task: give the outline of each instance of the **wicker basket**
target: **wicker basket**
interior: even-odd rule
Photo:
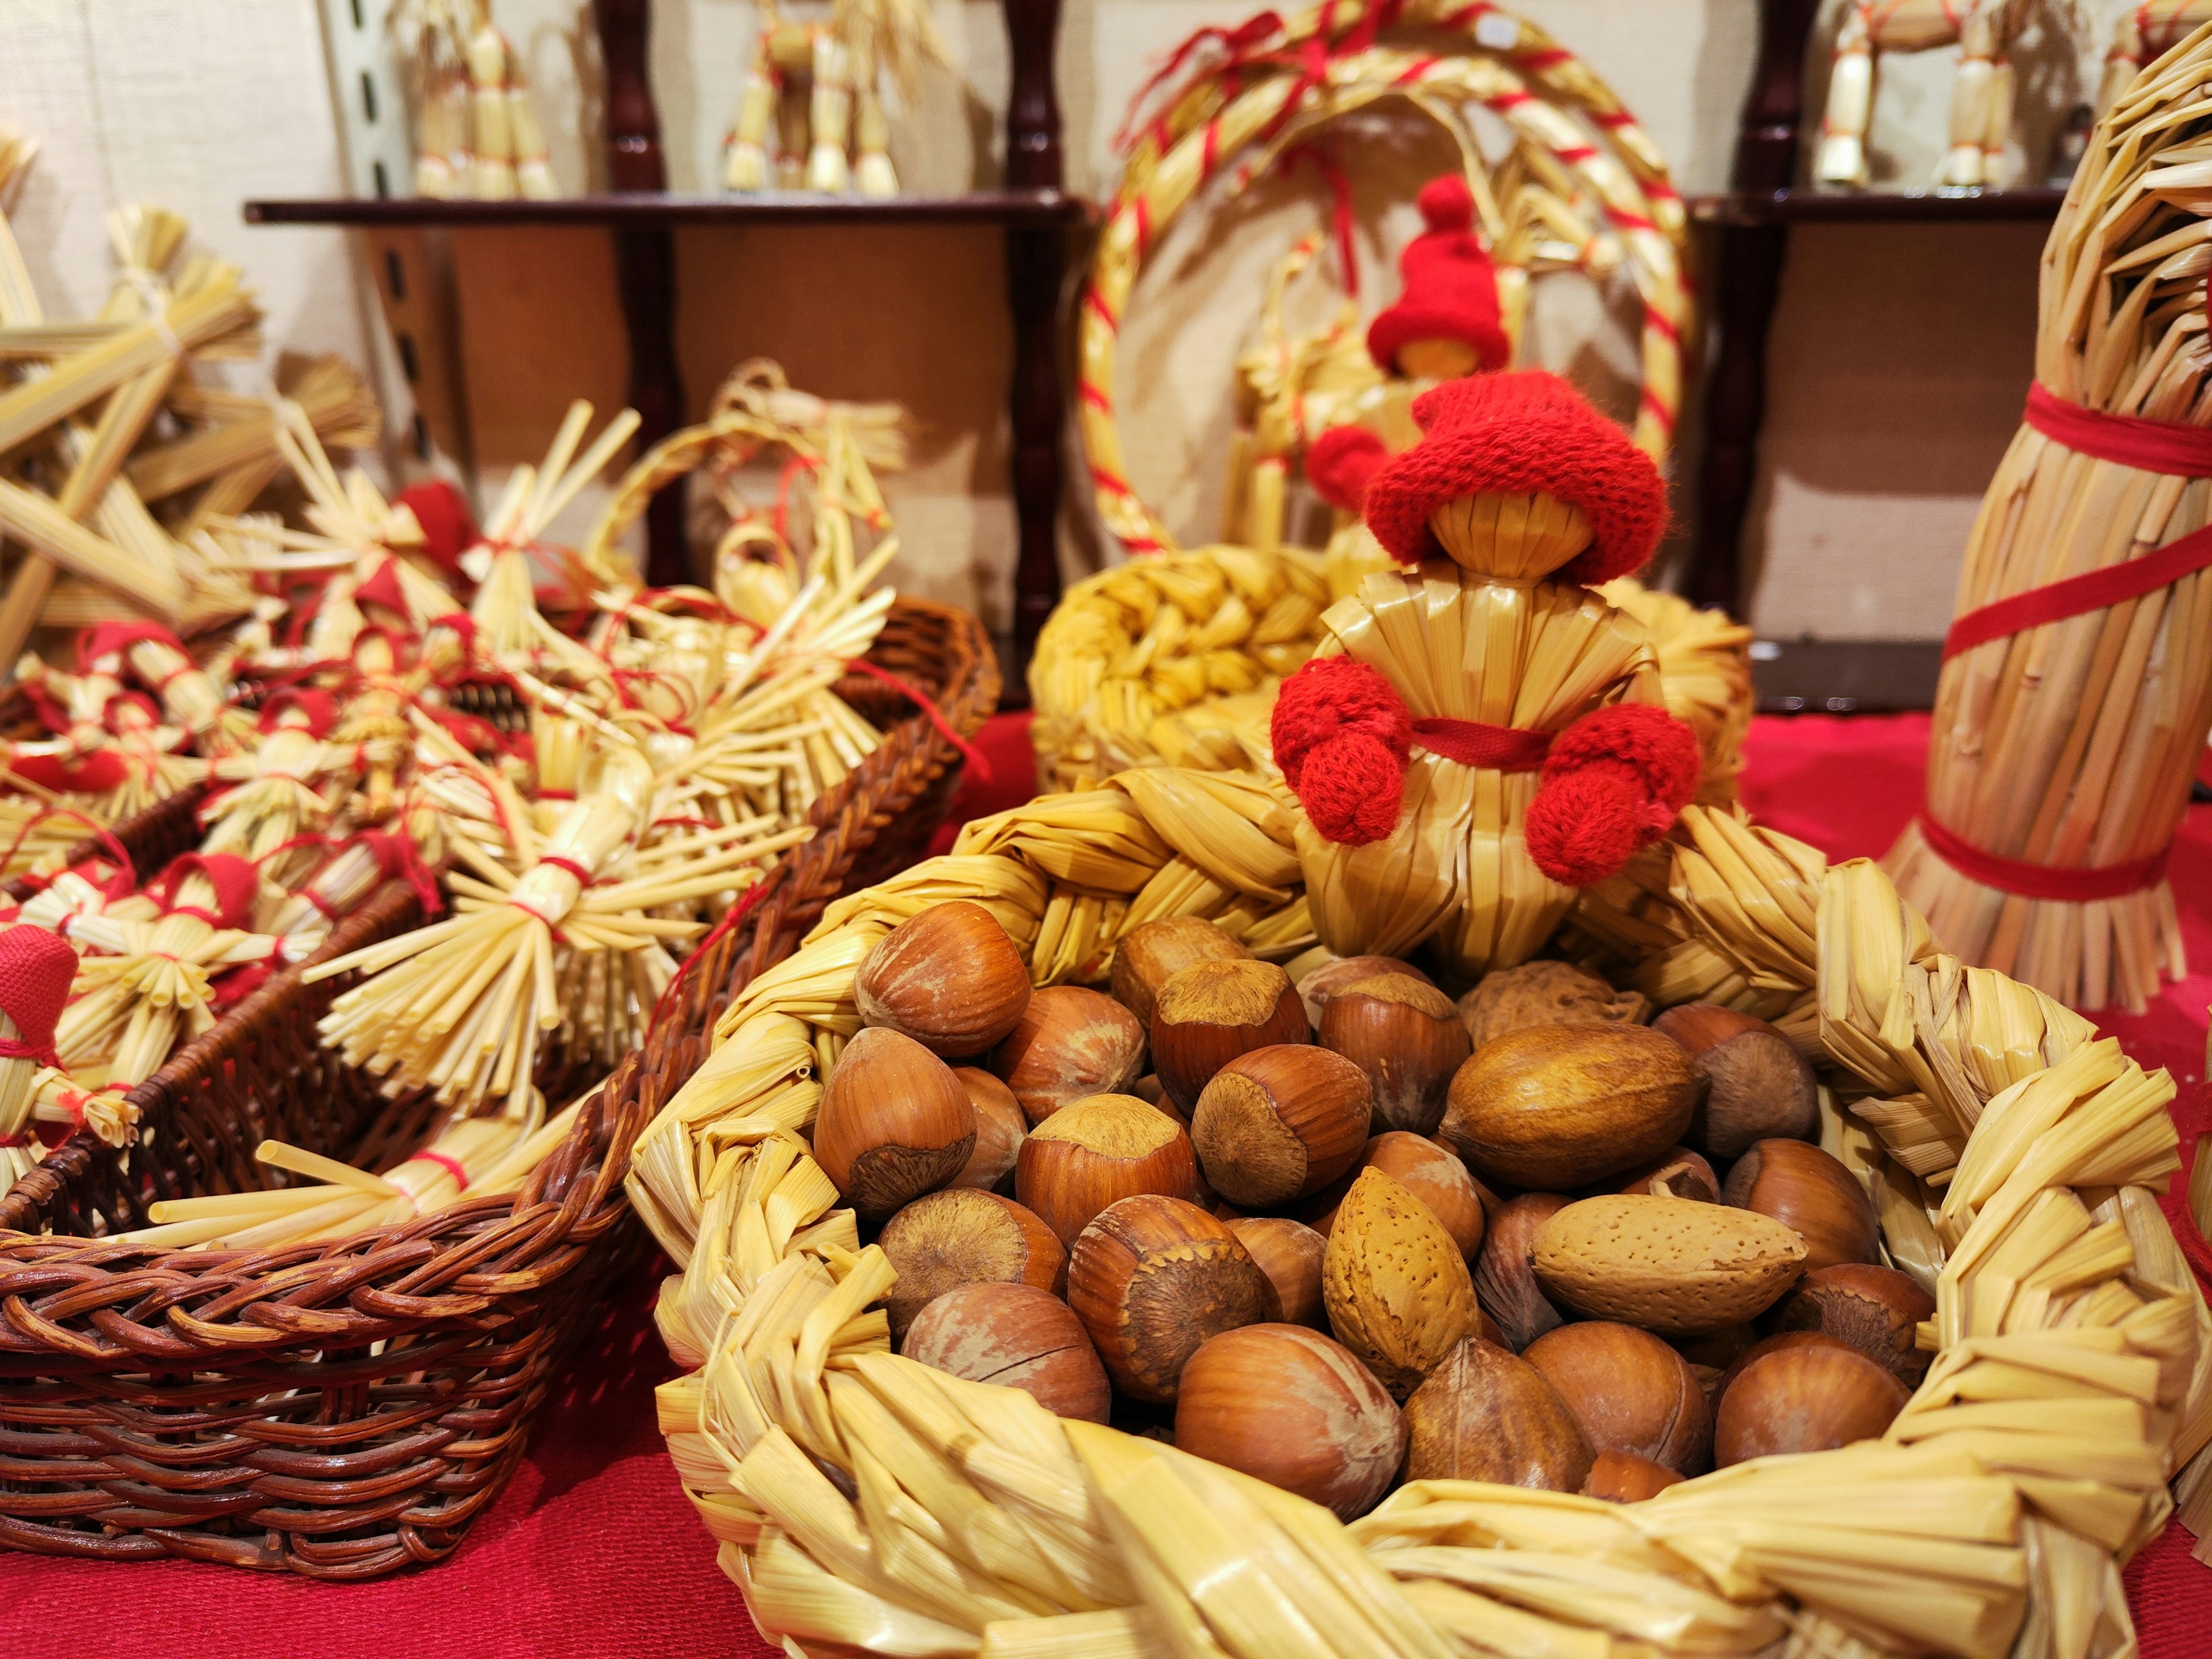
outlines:
[[[757,951],[738,967],[713,1058],[641,1144],[635,1170],[701,1170],[691,1195],[659,1188],[647,1212],[685,1272],[662,1289],[658,1317],[688,1376],[662,1386],[659,1413],[678,1472],[761,1629],[793,1654],[1210,1655],[1266,1659],[1490,1653],[1762,1655],[1765,1659],[1885,1659],[1901,1654],[2111,1659],[2134,1650],[2118,1565],[2165,1524],[2168,1478],[2212,1437],[2204,1302],[2154,1195],[2178,1165],[2170,1079],[2135,1069],[2085,1021],[2038,992],[1945,957],[1875,865],[1839,864],[1728,811],[1695,807],[1652,857],[1634,914],[1595,903],[1577,921],[1639,962],[1693,945],[1765,998],[1827,1083],[1823,1142],[1869,1186],[1890,1258],[1935,1295],[1937,1357],[1882,1442],[1737,1465],[1632,1506],[1463,1481],[1407,1486],[1348,1528],[1316,1506],[1152,1441],[1053,1417],[1021,1392],[957,1381],[887,1352],[877,1302],[895,1276],[784,1127],[815,1063],[858,1024],[849,982],[874,938],[921,904],[965,894],[989,903],[1048,982],[1076,959],[1095,977],[1106,957],[1051,945],[1087,878],[1111,933],[1138,919],[1145,889],[1176,858],[1222,884],[1201,835],[1139,810],[1168,775],[1147,771],[1140,789],[1052,797],[968,827],[952,854],[841,902],[794,956]]]
[[[270,1133],[372,1169],[387,1167],[419,1145],[431,1111],[416,1095],[395,1099],[313,1044],[313,1022],[344,984],[280,975],[132,1094],[146,1133],[123,1158],[79,1134],[0,1199],[0,1411],[9,1460],[0,1474],[0,1540],[33,1552],[121,1560],[179,1556],[334,1579],[362,1578],[448,1554],[512,1474],[566,1345],[587,1328],[606,1278],[636,1238],[622,1188],[631,1142],[696,1060],[697,1041],[740,954],[770,952],[849,878],[878,879],[919,854],[943,811],[958,769],[957,750],[898,694],[865,680],[852,693],[887,731],[883,744],[811,813],[819,833],[777,864],[744,928],[722,936],[686,981],[676,1016],[592,1097],[571,1135],[518,1194],[464,1202],[417,1222],[331,1243],[256,1255],[131,1249],[88,1237],[134,1224],[149,1200],[262,1186],[252,1149]],[[871,659],[934,699],[955,730],[973,731],[996,703],[999,675],[987,635],[965,612],[904,601],[894,608]],[[338,954],[414,924],[418,901],[396,883],[333,931],[324,954]]]

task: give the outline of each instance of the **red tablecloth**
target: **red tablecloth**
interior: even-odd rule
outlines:
[[[671,1371],[645,1314],[653,1281],[644,1275],[611,1301],[605,1335],[541,1419],[530,1461],[453,1559],[435,1567],[365,1585],[325,1586],[186,1563],[116,1566],[0,1554],[0,1650],[13,1659],[145,1659],[175,1654],[257,1654],[270,1659],[343,1659],[393,1652],[422,1659],[668,1659],[766,1655],[675,1480],[654,1429],[650,1388]],[[1926,717],[1803,717],[1758,722],[1744,794],[1757,817],[1838,857],[1882,853],[1920,799]],[[2183,1086],[2177,1109],[2187,1148],[2204,1118],[2204,1013],[2212,981],[2212,808],[2194,808],[2172,864],[2195,975],[2166,989],[2148,1013],[2110,1023],[2144,1064],[2169,1066]],[[2189,1538],[2175,1528],[2135,1561],[2127,1574],[2147,1659],[2187,1659],[2203,1651],[2212,1576],[2188,1557]],[[1024,728],[1002,718],[984,736],[997,781],[964,793],[961,817],[1002,809],[1030,795]]]

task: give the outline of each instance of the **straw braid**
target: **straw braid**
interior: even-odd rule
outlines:
[[[1624,246],[1645,310],[1641,343],[1644,388],[1635,427],[1636,442],[1656,457],[1667,453],[1680,404],[1681,338],[1690,310],[1682,283],[1684,212],[1654,147],[1592,73],[1532,25],[1521,21],[1516,47],[1500,54],[1470,39],[1468,56],[1441,56],[1380,47],[1330,59],[1322,86],[1311,88],[1281,64],[1252,65],[1199,81],[1141,136],[1109,210],[1079,311],[1079,411],[1101,519],[1133,552],[1171,550],[1175,541],[1128,483],[1114,396],[1115,340],[1137,276],[1152,245],[1201,187],[1254,142],[1266,143],[1289,118],[1324,122],[1389,94],[1420,93],[1455,104],[1479,103],[1580,179]],[[1401,24],[1456,30],[1505,15],[1481,3],[1431,17],[1428,7],[1410,6]],[[1328,7],[1291,26],[1288,45],[1316,35]],[[1543,92],[1583,115],[1587,127],[1529,88],[1531,77]]]
[[[1936,1294],[1938,1358],[1882,1442],[1732,1467],[1632,1506],[1463,1481],[1412,1484],[1348,1528],[1314,1505],[1158,1443],[1052,1416],[1019,1391],[963,1382],[890,1354],[880,1299],[896,1274],[858,1231],[800,1140],[841,1039],[857,1027],[851,980],[877,938],[921,905],[961,895],[988,903],[1045,981],[1073,973],[1044,962],[1055,916],[1081,897],[1133,908],[1206,838],[1158,791],[1224,780],[1159,769],[970,824],[953,854],[834,904],[799,952],[738,988],[716,1028],[720,1045],[638,1141],[629,1188],[682,1271],[659,1300],[660,1329],[689,1374],[660,1389],[660,1419],[681,1477],[757,1620],[771,1635],[911,1654],[1310,1656],[1611,1651],[1606,1634],[1669,1654],[2049,1654],[2120,1651],[2131,1638],[2117,1563],[2165,1523],[2167,1477],[2210,1437],[2202,1299],[2152,1195],[2178,1164],[2165,1074],[2145,1075],[2050,999],[1944,957],[1876,868],[1860,860],[1831,868],[1814,848],[1696,806],[1657,872],[1677,919],[1711,957],[1813,1013],[1800,1032],[1847,1095],[1918,1083],[1970,1118],[1942,1206],[1851,1116],[1830,1116],[1826,1141],[1875,1191],[1891,1257]],[[1286,863],[1288,830],[1248,817]],[[1251,880],[1266,857],[1248,847],[1245,864],[1213,872]]]

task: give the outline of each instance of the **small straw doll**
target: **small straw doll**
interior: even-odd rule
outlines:
[[[1666,714],[1642,626],[1588,588],[1645,563],[1664,523],[1664,488],[1650,459],[1555,375],[1533,370],[1448,381],[1415,402],[1424,440],[1387,463],[1376,440],[1362,498],[1366,520],[1380,544],[1410,570],[1375,574],[1323,616],[1330,637],[1282,689],[1271,724],[1274,759],[1304,810],[1296,834],[1314,925],[1322,943],[1339,954],[1401,954],[1431,939],[1446,970],[1469,976],[1528,959],[1549,936],[1582,885],[1604,878],[1668,828],[1696,788],[1701,762],[1693,732]]]
[[[78,964],[75,952],[61,939],[34,927],[13,927],[0,934],[0,1170],[11,1184],[44,1155],[29,1127],[35,1115],[41,1071],[55,1066],[54,1031]]]

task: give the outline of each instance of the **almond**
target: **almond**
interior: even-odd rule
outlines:
[[[1404,1401],[1475,1326],[1476,1309],[1471,1275],[1455,1242],[1422,1201],[1382,1170],[1368,1167],[1353,1182],[1336,1214],[1323,1258],[1323,1300],[1337,1339],[1365,1361],[1395,1398]]]
[[[1591,1318],[1617,1321],[1670,1337],[1698,1334],[1747,1321],[1772,1305],[1802,1274],[1806,1259],[1805,1243],[1794,1230],[1759,1213],[1685,1200],[1650,1195],[1608,1195],[1571,1203],[1544,1222],[1535,1235],[1532,1260],[1535,1275],[1553,1298]]]

